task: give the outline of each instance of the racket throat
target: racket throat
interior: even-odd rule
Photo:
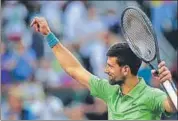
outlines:
[[[152,64],[148,62],[147,64],[149,65],[152,70],[156,70],[155,74],[158,75],[159,75],[158,69],[157,71]]]
[[[154,70],[155,69],[152,64],[148,63],[147,63],[150,67],[150,68]]]

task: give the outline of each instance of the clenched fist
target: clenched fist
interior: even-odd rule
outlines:
[[[35,17],[32,21],[31,25],[30,26],[34,27],[35,31],[38,32],[39,32],[44,35],[47,35],[51,32],[47,22],[45,18],[41,17]]]
[[[166,66],[164,61],[163,61],[158,65],[158,69],[159,75],[158,77],[155,77],[162,83],[166,81],[167,80],[171,81],[172,80],[172,76],[170,71],[169,70]],[[153,70],[152,71],[153,75],[156,75],[154,73],[157,71]]]

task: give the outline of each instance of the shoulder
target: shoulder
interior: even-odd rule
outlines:
[[[147,105],[148,103],[150,108],[155,108],[155,106],[157,106],[162,105],[162,104],[167,97],[167,94],[163,91],[161,89],[148,86],[147,86],[145,90],[144,96],[145,94],[146,98]]]
[[[90,79],[91,82],[93,80],[99,82],[104,83],[109,86],[112,87],[117,87],[117,86],[109,84],[109,81],[106,79],[98,77],[99,76],[92,75]]]
[[[166,94],[164,91],[158,88],[154,88],[154,87],[147,86],[146,91],[147,91],[152,94]]]
[[[166,99],[167,97],[166,91],[165,93],[162,89],[161,91],[161,89],[148,86],[145,91],[145,92],[147,96],[148,97],[150,97],[148,98],[154,101],[159,100],[161,101],[162,99],[162,101]]]
[[[103,79],[94,75],[92,75],[89,81],[89,82],[91,86],[93,85],[97,86],[95,85],[98,85],[98,87],[102,87],[106,90],[108,90],[108,92],[115,91],[117,91],[119,87],[117,86],[119,85],[112,85],[108,83],[110,82],[106,79]]]

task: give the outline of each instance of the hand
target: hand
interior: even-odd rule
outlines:
[[[35,31],[38,32],[39,32],[44,35],[47,35],[51,32],[47,22],[45,19],[46,18],[40,17],[35,17],[31,23],[30,27],[31,26],[34,27]]]
[[[167,67],[166,66],[164,61],[162,61],[158,66],[158,70],[159,74],[158,77],[156,77],[161,83],[165,82],[167,80],[172,81],[172,77],[171,73]],[[156,75],[155,74],[156,70],[152,70],[152,73],[155,77]]]

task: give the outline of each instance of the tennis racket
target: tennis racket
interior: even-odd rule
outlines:
[[[161,61],[160,57],[158,44],[156,35],[151,23],[151,22],[144,12],[140,9],[135,7],[127,7],[123,12],[121,18],[121,28],[123,35],[132,51],[143,61],[148,64],[153,69],[155,69],[151,63],[149,62],[151,62],[157,58],[157,63],[159,64]],[[170,98],[176,109],[177,111],[177,98],[176,89],[174,85],[168,80],[161,84]]]

